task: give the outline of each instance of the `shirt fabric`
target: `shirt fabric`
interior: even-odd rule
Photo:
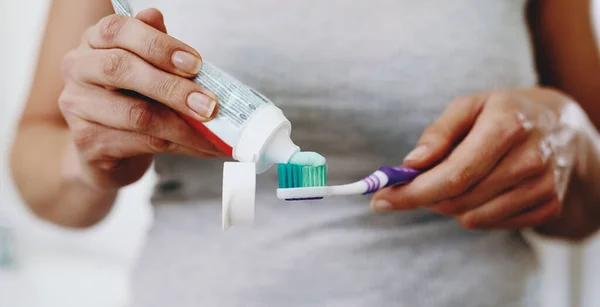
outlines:
[[[204,58],[270,98],[292,123],[292,139],[304,150],[320,152],[327,158],[330,184],[353,182],[383,165],[398,165],[414,145],[423,130],[439,115],[453,98],[489,90],[536,86],[537,80],[525,16],[526,0],[354,0],[314,0],[292,1],[260,0],[135,0],[130,3],[136,12],[151,6],[162,10],[169,33],[197,49]],[[202,159],[165,155],[157,157],[155,166],[160,178],[154,196],[155,221],[134,276],[135,306],[214,306],[218,307],[249,306],[421,306],[525,306],[537,292],[528,290],[528,282],[535,276],[536,264],[532,251],[517,233],[506,231],[471,231],[463,229],[454,219],[422,210],[376,214],[369,209],[367,196],[335,197],[313,202],[285,202],[276,199],[276,171],[258,176],[255,227],[221,230],[220,192],[223,159]]]

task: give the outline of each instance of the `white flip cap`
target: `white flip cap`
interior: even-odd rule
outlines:
[[[255,202],[256,180],[256,163],[232,162],[225,162],[223,168],[222,205],[222,226],[224,231],[231,226],[249,226],[253,225],[254,219]]]

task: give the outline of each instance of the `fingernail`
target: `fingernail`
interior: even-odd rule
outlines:
[[[428,151],[427,146],[425,145],[419,145],[414,149],[406,156],[404,160],[419,160],[423,159],[426,155]]]
[[[173,53],[172,60],[173,65],[178,69],[184,72],[192,74],[196,74],[200,71],[201,67],[201,61],[198,57],[193,55],[190,53],[182,51],[177,51]]]
[[[213,99],[199,92],[194,92],[196,93],[192,93],[188,96],[187,103],[189,108],[202,117],[206,119],[210,118],[214,111],[217,102]]]
[[[378,211],[387,211],[391,210],[392,206],[391,205],[388,201],[382,200],[374,200],[376,201],[372,201],[371,206],[373,210]]]

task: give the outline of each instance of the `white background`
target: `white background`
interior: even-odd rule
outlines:
[[[116,208],[108,219],[96,227],[83,231],[71,231],[53,226],[35,219],[23,207],[10,180],[7,155],[16,120],[26,96],[39,42],[46,16],[47,0],[0,0],[0,154],[3,159],[0,164],[0,227],[9,220],[16,235],[16,261],[10,270],[0,269],[0,306],[14,307],[59,306],[63,307],[72,306],[101,307],[125,306],[129,296],[128,275],[152,218],[148,200],[153,179],[150,173],[134,186],[128,188],[120,195]],[[542,294],[544,306],[600,306],[600,263],[594,260],[600,257],[600,239],[594,239],[588,244],[569,248],[565,243],[541,241],[536,239],[534,243],[540,253],[542,272]],[[596,6],[595,14],[600,20],[600,6]]]

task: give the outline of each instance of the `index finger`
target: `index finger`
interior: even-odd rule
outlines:
[[[459,139],[465,136],[473,124],[480,112],[488,95],[487,93],[474,96],[457,98],[451,102],[448,106],[436,120],[424,130],[417,143],[416,148],[407,155],[404,160],[404,164],[409,167],[419,169],[428,168],[446,156]]]
[[[473,186],[485,177],[497,163],[528,130],[523,124],[522,118],[516,113],[509,111],[502,111],[493,107],[484,109],[472,129],[466,137],[452,152],[447,159],[418,177],[412,182],[405,186],[384,190],[377,194],[374,198],[387,200],[397,208],[413,208],[430,205],[440,201],[453,198],[468,191]]]
[[[192,77],[200,71],[201,65],[201,56],[195,49],[167,34],[135,18],[117,15],[111,15],[104,18],[86,34],[87,41],[92,48],[99,49],[109,49],[118,48],[126,50],[137,55],[153,65],[165,71],[185,77]]]

